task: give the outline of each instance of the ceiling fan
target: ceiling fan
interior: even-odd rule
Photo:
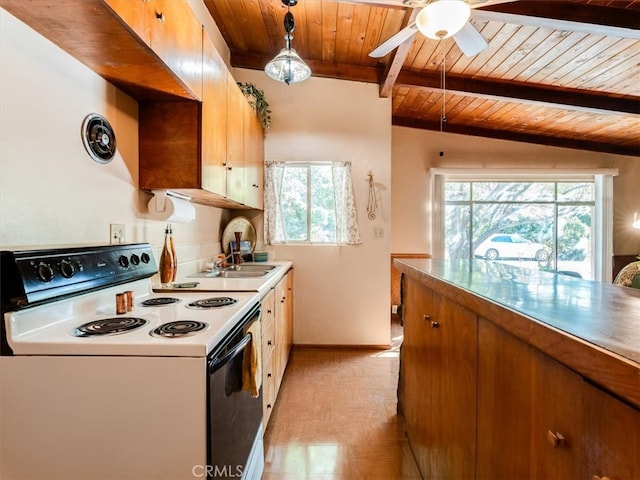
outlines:
[[[370,57],[379,58],[386,55],[419,32],[429,38],[436,40],[452,37],[465,56],[473,56],[487,48],[488,43],[480,33],[469,21],[472,9],[502,3],[507,3],[515,0],[364,0],[368,3],[376,3],[388,5],[402,5],[415,8],[422,8],[411,23],[381,44],[369,54]]]

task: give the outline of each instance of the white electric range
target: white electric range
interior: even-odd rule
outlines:
[[[0,267],[2,278],[2,332],[0,354],[0,477],[20,480],[44,477],[54,479],[115,479],[260,478],[263,467],[261,399],[244,387],[243,378],[260,315],[258,292],[173,292],[169,295],[152,293],[150,277],[157,272],[151,248],[145,244],[2,252]],[[133,305],[118,314],[119,294],[130,291]]]

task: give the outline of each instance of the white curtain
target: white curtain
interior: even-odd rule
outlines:
[[[354,245],[362,243],[358,227],[357,214],[351,174],[351,162],[333,162],[331,166],[333,183],[335,216],[336,220],[336,244]],[[281,195],[285,171],[287,167],[287,162],[272,162],[265,163],[265,199],[264,204],[265,244],[286,243],[286,219],[282,212]],[[299,167],[300,163],[295,164]]]
[[[335,161],[332,165],[332,172],[334,187],[335,210],[336,226],[336,240],[338,244],[344,244],[353,245],[362,243],[358,227],[357,214],[351,174],[351,162],[346,162],[340,163]]]
[[[266,162],[265,167],[265,180],[264,217],[264,229],[265,245],[276,243],[276,239],[286,239],[284,225],[280,201],[281,197],[282,182],[286,165],[284,162]]]

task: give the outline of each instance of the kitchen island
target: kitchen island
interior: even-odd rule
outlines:
[[[402,260],[395,260],[396,267],[404,274],[403,293],[404,340],[401,375],[401,404],[412,449],[425,478],[640,478],[640,290],[620,287],[482,260]]]

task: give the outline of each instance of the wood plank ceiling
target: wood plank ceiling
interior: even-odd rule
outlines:
[[[452,40],[434,41],[419,34],[382,59],[369,58],[368,53],[411,21],[417,10],[401,6],[401,0],[353,0],[349,1],[301,0],[291,10],[297,21],[292,46],[310,66],[314,76],[378,83],[381,96],[392,96],[394,125],[534,143],[594,151],[640,156],[640,0],[593,0],[517,1],[473,9],[471,21],[489,43],[489,47],[475,56],[466,58]],[[286,9],[281,0],[203,0],[230,47],[232,66],[260,70],[284,45],[283,19]],[[445,68],[445,96],[442,87],[442,58]]]

